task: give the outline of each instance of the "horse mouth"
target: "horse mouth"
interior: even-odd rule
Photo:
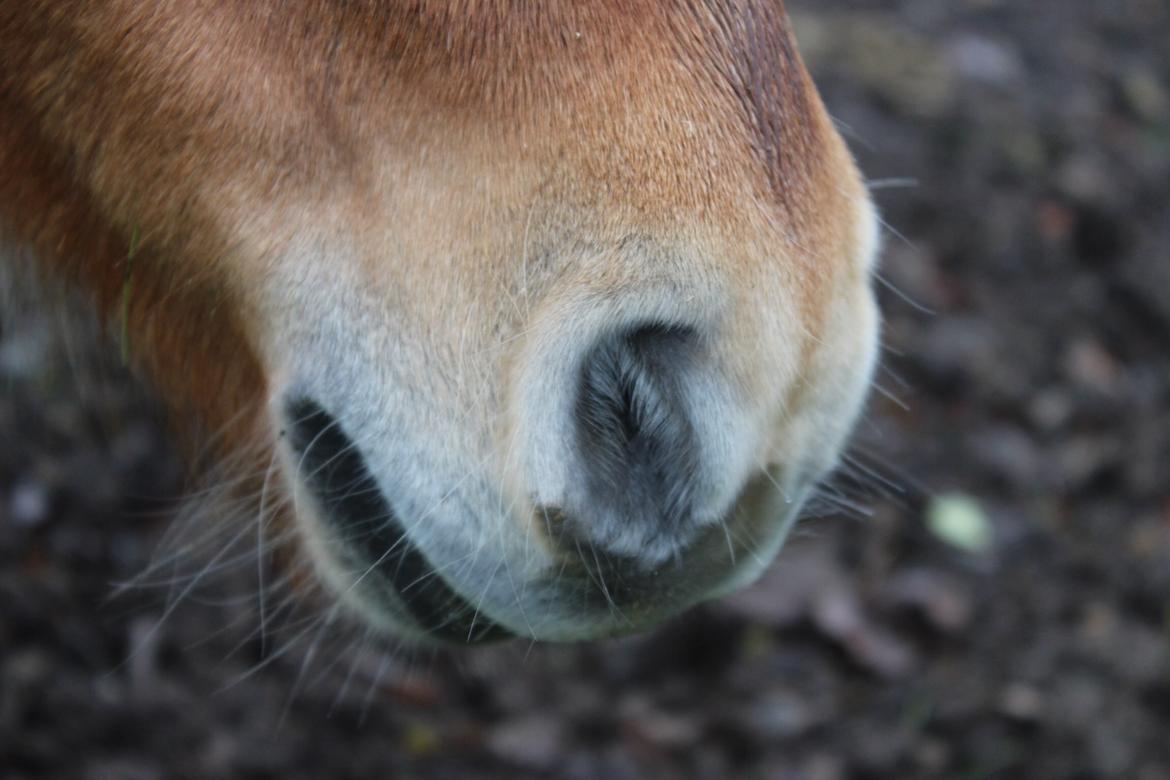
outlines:
[[[541,616],[534,625],[517,597],[518,614],[509,613],[511,625],[525,625],[523,629],[510,628],[480,606],[489,599],[469,600],[407,532],[410,521],[399,514],[373,475],[364,455],[338,419],[312,398],[300,396],[286,403],[287,423],[283,432],[294,458],[295,478],[315,503],[313,536],[325,541],[326,557],[333,565],[324,570],[334,591],[351,601],[375,625],[394,634],[436,644],[465,646],[521,637],[551,641],[576,641],[644,631],[696,604],[735,589],[749,581],[774,557],[796,514],[794,506],[782,507],[772,479],[766,475],[748,482],[724,524],[709,527],[678,558],[648,570],[624,558],[579,545],[561,554],[547,571],[525,582],[526,605]],[[560,510],[553,506],[534,509],[556,531]]]
[[[287,403],[287,439],[298,460],[297,472],[320,506],[320,515],[332,536],[344,542],[338,546],[345,566],[356,573],[353,587],[361,586],[364,593],[372,593],[381,605],[430,640],[445,644],[469,645],[511,638],[516,634],[491,619],[455,590],[407,534],[402,521],[373,477],[358,446],[343,429],[339,421],[312,398],[298,398]]]

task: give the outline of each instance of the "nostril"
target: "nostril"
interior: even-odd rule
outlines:
[[[653,324],[611,335],[591,351],[583,363],[575,412],[577,444],[583,467],[583,490],[572,513],[577,532],[615,552],[659,560],[685,540],[693,513],[694,491],[699,459],[695,434],[686,402],[686,381],[695,353],[697,335],[690,329]]]

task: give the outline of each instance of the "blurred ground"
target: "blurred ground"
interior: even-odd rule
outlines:
[[[142,570],[171,511],[180,473],[150,409],[111,361],[102,364],[72,342],[68,365],[37,323],[0,335],[0,777],[161,778],[165,777],[656,778],[1170,778],[1170,54],[1170,9],[1163,0],[917,0],[857,2],[806,0],[792,4],[807,59],[892,224],[882,275],[902,293],[880,290],[887,319],[885,368],[840,490],[861,507],[808,520],[763,583],[744,595],[694,612],[650,636],[579,647],[498,647],[450,657],[377,653],[360,646],[335,665],[336,648],[281,653],[253,637],[253,580],[245,576],[219,602],[191,597],[155,632],[166,596],[152,590],[107,601],[114,585]],[[942,494],[974,498],[994,533],[985,553],[963,551],[930,532],[927,520]],[[897,486],[882,491],[868,469]]]

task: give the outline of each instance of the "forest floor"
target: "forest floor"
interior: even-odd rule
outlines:
[[[765,579],[746,593],[692,611],[649,635],[578,646],[505,645],[450,655],[331,649],[308,659],[302,642],[286,653],[256,637],[254,580],[242,573],[221,599],[190,593],[163,623],[166,593],[153,588],[111,597],[149,563],[182,473],[150,405],[113,362],[61,352],[38,328],[9,326],[0,339],[0,778],[606,778],[746,778],[836,780],[850,778],[1170,778],[1170,55],[1170,7],[1160,0],[954,0],[806,1],[791,4],[807,59],[889,222],[879,291],[885,315],[883,369],[845,473],[834,482],[850,505],[804,522]],[[991,531],[983,549],[958,546],[930,522],[949,511]]]

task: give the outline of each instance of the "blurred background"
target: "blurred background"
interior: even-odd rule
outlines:
[[[846,465],[763,581],[747,593],[694,611],[651,635],[576,647],[500,646],[452,656],[306,643],[262,644],[255,635],[255,564],[224,568],[210,592],[192,590],[169,615],[165,587],[110,594],[148,565],[184,487],[155,409],[110,357],[77,336],[62,340],[45,320],[26,317],[0,331],[0,777],[161,778],[181,777],[630,778],[1170,778],[1170,6],[1163,0],[795,0],[790,3],[806,59],[871,184],[888,226],[879,290],[886,319],[883,370]]]

